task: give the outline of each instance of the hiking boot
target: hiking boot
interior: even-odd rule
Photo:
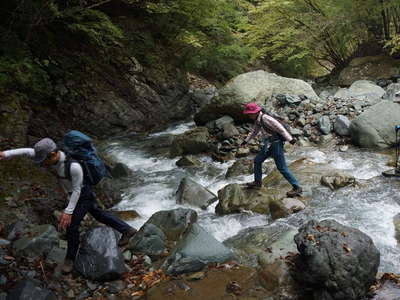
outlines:
[[[67,274],[71,273],[73,269],[74,264],[73,260],[69,259],[65,259],[61,269],[62,274],[66,275]]]
[[[302,194],[302,189],[301,187],[297,187],[287,192],[287,197],[294,198],[292,197],[301,196]]]
[[[125,246],[129,242],[130,238],[134,236],[137,232],[138,231],[134,228],[132,228],[127,231],[128,232],[123,233],[118,243],[118,246],[123,247],[121,246]]]
[[[251,182],[246,184],[247,188],[256,189],[260,189],[262,187],[262,183],[261,182],[253,181],[255,182]]]

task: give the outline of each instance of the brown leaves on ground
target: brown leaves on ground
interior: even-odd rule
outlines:
[[[235,281],[232,281],[228,283],[226,287],[226,291],[229,293],[231,293],[238,296],[241,294],[242,290],[239,284]]]
[[[399,274],[389,273],[384,273],[379,280],[377,280],[374,284],[369,287],[369,289],[368,293],[373,295],[376,291],[380,289],[386,281],[390,281],[398,286],[400,286],[400,276]]]

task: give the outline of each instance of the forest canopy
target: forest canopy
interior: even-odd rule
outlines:
[[[0,70],[0,92],[17,87],[25,93],[45,98],[51,94],[51,80],[55,73],[49,74],[48,65],[67,62],[55,61],[55,57],[67,50],[83,53],[87,61],[93,53],[104,53],[103,57],[115,57],[118,51],[132,51],[142,64],[154,65],[168,59],[172,60],[178,67],[214,80],[224,81],[239,73],[258,66],[272,66],[273,70],[288,76],[309,76],[342,69],[353,57],[385,53],[396,57],[400,55],[400,1],[396,0],[205,0],[29,0],[9,0],[0,2]],[[130,32],[106,8],[117,3],[132,13],[126,16],[151,32],[151,36],[139,30]],[[77,66],[81,65],[82,61],[74,61]],[[62,69],[73,69],[68,65]]]

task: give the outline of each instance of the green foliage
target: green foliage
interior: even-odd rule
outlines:
[[[66,30],[83,38],[90,43],[101,48],[106,48],[112,46],[120,45],[120,42],[123,37],[123,33],[122,30],[112,23],[108,16],[98,10],[89,9],[83,10],[67,16],[63,18],[63,23],[65,24]]]
[[[8,57],[4,57],[0,57],[0,93],[3,94],[9,92],[14,92],[23,93],[30,96],[33,99],[38,99],[50,96],[52,90],[49,81],[49,75],[44,71],[40,65],[34,62],[27,57],[19,61]]]
[[[258,6],[251,12],[252,24],[245,29],[248,31],[247,42],[258,49],[254,59],[272,60],[282,69],[288,69],[297,73],[308,74],[312,66],[318,63],[328,69],[337,68],[339,69],[347,65],[348,61],[358,53],[361,45],[369,43],[378,43],[383,40],[392,39],[393,32],[400,31],[399,25],[399,16],[397,12],[400,8],[400,2],[392,0],[369,0],[365,1],[357,0],[352,1],[344,0],[262,0]]]
[[[400,54],[400,34],[396,35],[390,40],[385,43],[385,48],[387,48],[389,49],[391,54],[393,54],[391,55]]]

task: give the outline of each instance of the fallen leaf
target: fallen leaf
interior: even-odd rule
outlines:
[[[315,236],[312,234],[308,234],[306,237],[307,239],[311,241],[315,241]]]
[[[350,254],[350,253],[352,250],[350,247],[349,248],[347,244],[345,244],[344,243],[343,248],[346,252],[347,255]]]

